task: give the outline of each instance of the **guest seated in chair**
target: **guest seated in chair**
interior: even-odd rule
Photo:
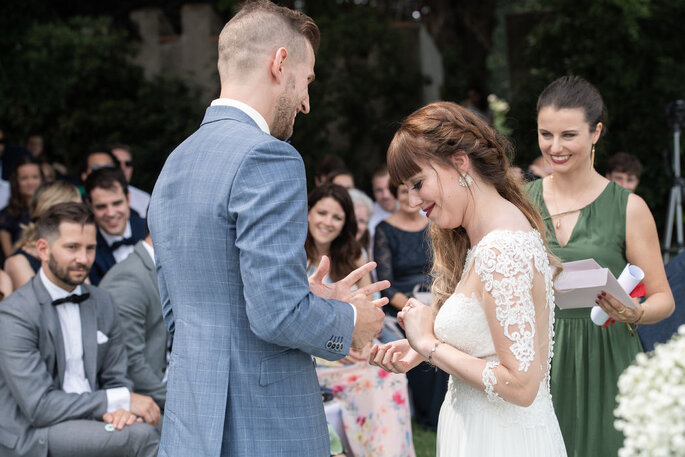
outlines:
[[[97,234],[97,251],[94,265],[90,273],[90,280],[93,285],[98,285],[102,278],[111,267],[124,259],[133,252],[135,243],[145,238],[145,221],[134,213],[130,211],[128,185],[121,169],[106,167],[95,170],[87,176],[85,186],[86,198],[95,215],[95,219],[98,227]]]
[[[37,223],[38,237],[36,248],[41,261],[41,269],[37,275],[0,304],[0,411],[4,419],[0,422],[0,455],[9,457],[30,456],[73,457],[102,455],[157,456],[159,433],[155,427],[160,419],[160,410],[151,398],[131,392],[131,383],[126,377],[126,354],[111,296],[107,292],[83,283],[94,260],[96,240],[96,228],[92,212],[82,203],[59,203],[43,214]]]
[[[361,456],[381,455],[391,457],[406,457],[415,456],[411,435],[411,424],[406,376],[389,373],[367,363],[370,346],[360,350],[351,350],[348,356],[336,362],[330,362],[317,358],[317,374],[321,385],[330,389],[342,408],[342,420],[349,448],[348,455]],[[344,187],[327,183],[311,191],[308,201],[309,211],[308,215],[309,229],[305,245],[308,259],[308,274],[322,276],[321,268],[317,270],[322,256],[327,255],[330,260],[330,277],[323,279],[328,281],[341,279],[364,262],[360,247],[356,239],[357,227],[352,200]],[[359,281],[358,286],[369,285],[371,281],[368,277]]]
[[[43,178],[39,162],[29,156],[24,156],[17,160],[15,168],[10,177],[10,195],[8,205],[0,211],[0,245],[2,258],[6,258],[13,254],[13,244],[19,240],[24,226],[30,222],[29,204],[36,189],[41,185]]]
[[[155,266],[154,251],[151,238],[148,231],[146,237],[135,245],[133,253],[124,260],[111,268],[98,286],[112,294],[121,323],[122,335],[128,353],[128,377],[132,380],[135,391],[152,397],[161,409],[164,409],[166,394],[166,378],[167,356],[170,337],[164,322]]]
[[[30,209],[31,222],[24,228],[21,238],[15,245],[15,252],[5,260],[5,269],[11,279],[13,288],[17,289],[27,283],[40,269],[41,263],[36,250],[37,233],[35,221],[48,209],[57,203],[72,202],[81,203],[81,196],[76,186],[62,180],[41,185],[35,192],[31,200]]]

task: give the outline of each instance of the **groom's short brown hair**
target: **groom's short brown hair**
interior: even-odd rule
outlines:
[[[255,0],[246,2],[238,12],[224,27],[219,37],[218,51],[219,55],[218,66],[221,79],[247,75],[256,68],[261,58],[272,52],[279,47],[285,47],[296,61],[300,61],[306,57],[305,40],[309,42],[315,53],[318,49],[320,38],[320,32],[318,27],[310,17],[301,12],[277,5],[267,0]]]

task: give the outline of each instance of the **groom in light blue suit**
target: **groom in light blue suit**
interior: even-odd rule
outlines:
[[[149,209],[149,224],[157,258],[158,281],[166,323],[173,337],[160,456],[190,457],[259,456],[327,457],[330,450],[320,391],[311,355],[335,361],[348,353],[350,347],[363,347],[381,329],[385,300],[371,301],[366,295],[389,286],[386,280],[350,294],[350,286],[374,267],[370,263],[339,283],[324,286],[321,281],[326,272],[326,258],[311,285],[306,278],[304,244],[307,231],[307,209],[305,171],[300,154],[284,140],[291,136],[296,113],[309,111],[308,84],[313,80],[314,54],[319,38],[318,28],[308,16],[262,0],[247,4],[224,28],[219,39],[219,70],[222,88],[221,97],[208,108],[201,126],[170,155],[154,189]]]

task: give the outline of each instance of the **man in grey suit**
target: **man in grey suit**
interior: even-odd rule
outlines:
[[[149,223],[156,254],[159,285],[164,315],[174,339],[168,370],[169,375],[160,456],[203,457],[231,456],[314,457],[329,456],[330,448],[321,395],[311,355],[333,360],[343,358],[351,347],[363,347],[382,328],[384,300],[375,302],[366,296],[389,286],[387,281],[350,294],[350,287],[374,266],[370,263],[336,285],[321,284],[325,271],[318,272],[310,286],[306,274],[307,191],[303,159],[285,139],[290,138],[296,114],[309,112],[308,84],[314,79],[314,53],[320,36],[316,24],[304,14],[263,1],[247,3],[224,28],[219,38],[219,72],[221,80],[221,98],[212,102],[199,129],[171,153],[154,188],[149,210]],[[322,260],[322,270],[329,261]]]
[[[167,347],[169,336],[163,318],[154,259],[154,251],[149,234],[136,244],[132,253],[124,260],[110,268],[98,286],[112,294],[119,317],[128,357],[128,367],[127,376],[133,383],[134,392],[151,396],[162,410],[166,395],[166,383],[164,377],[167,364]]]
[[[0,456],[56,457],[117,456],[155,456],[160,435],[154,425],[160,420],[159,409],[151,398],[130,392],[131,383],[126,377],[126,355],[111,296],[98,288],[83,283],[94,260],[96,241],[94,215],[85,205],[78,203],[60,203],[47,210],[37,221],[38,240],[36,246],[42,265],[37,275],[0,304],[0,416]]]

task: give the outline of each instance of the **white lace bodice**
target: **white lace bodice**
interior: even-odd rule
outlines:
[[[518,362],[518,371],[528,371],[535,358],[536,331],[541,328],[546,331],[542,341],[547,341],[546,354],[539,359],[540,367],[535,367],[544,371],[544,378],[541,386],[549,396],[549,367],[552,354],[554,307],[552,280],[547,254],[542,239],[537,231],[525,232],[495,231],[488,234],[468,252],[461,281],[455,290],[460,290],[460,286],[472,269],[478,276],[482,285],[482,294],[491,294],[496,307],[495,316],[508,343],[508,349]],[[436,317],[434,329],[436,336],[441,340],[468,354],[489,361],[482,373],[483,390],[491,401],[502,401],[494,391],[497,379],[493,370],[499,363],[489,324],[479,295],[475,291],[469,296],[456,292],[444,303]],[[532,293],[534,279],[539,273],[544,279],[546,298],[544,305],[545,314],[538,317],[545,322],[536,322],[536,311]]]

